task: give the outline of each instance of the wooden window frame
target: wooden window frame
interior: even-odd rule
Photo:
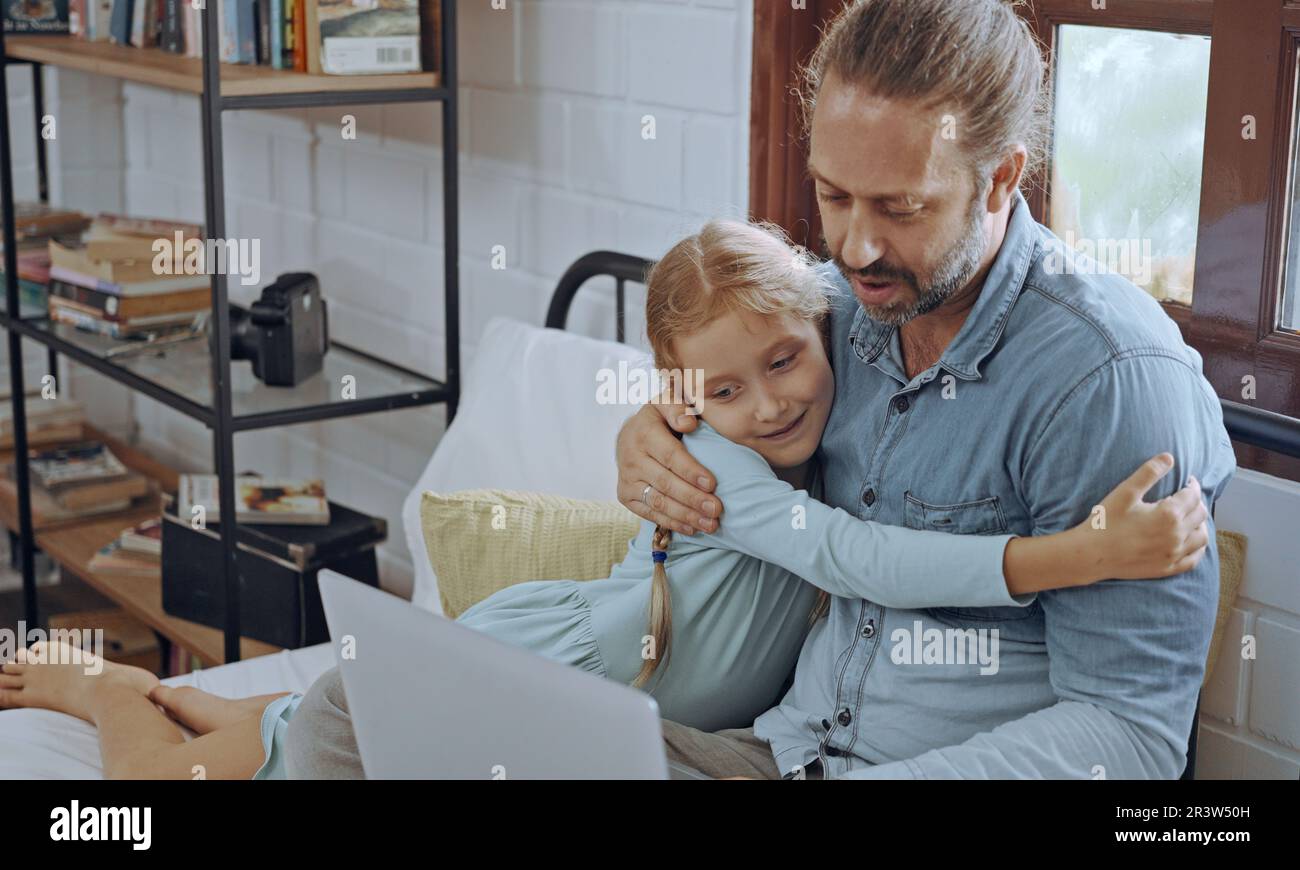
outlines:
[[[1058,25],[1076,24],[1208,35],[1212,41],[1192,305],[1161,303],[1203,358],[1205,375],[1222,398],[1300,418],[1300,335],[1275,330],[1285,268],[1287,211],[1293,183],[1292,150],[1296,110],[1296,74],[1300,59],[1300,0],[1106,0],[1105,10],[1094,10],[1092,0],[1037,0],[1017,10],[1031,25],[1051,63]],[[806,61],[825,25],[846,0],[808,0],[804,11],[785,3],[755,3],[751,129],[751,212],[784,227],[796,242],[819,249],[820,227],[813,188],[805,175],[806,143],[799,139],[798,106],[790,94],[798,65]],[[1237,443],[1239,465],[1300,482],[1300,460]],[[1046,180],[1051,161],[1026,182],[1027,200],[1036,219],[1046,223],[1051,198]],[[1242,136],[1244,115],[1255,117],[1255,140]],[[1255,400],[1243,397],[1243,377],[1255,377]]]

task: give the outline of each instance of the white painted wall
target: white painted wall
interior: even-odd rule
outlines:
[[[602,247],[655,257],[711,215],[744,215],[747,205],[751,0],[508,0],[505,10],[492,10],[490,0],[462,0],[459,5],[462,367],[472,366],[475,342],[488,318],[500,313],[541,325],[554,284],[570,261]],[[263,285],[289,269],[315,271],[330,305],[331,331],[339,340],[440,378],[444,373],[441,129],[439,109],[426,104],[236,113],[225,115],[226,237],[261,238]],[[60,125],[51,153],[53,202],[86,208],[203,221],[199,100],[169,91],[53,70],[47,73],[47,104]],[[400,504],[445,429],[444,410],[437,407],[239,435],[235,440],[237,468],[294,476],[321,475],[333,500],[388,518],[391,536],[380,552],[384,587],[406,594],[412,571],[400,528]],[[211,438],[200,425],[84,371],[72,372],[73,387],[97,402],[97,420],[128,430],[134,423],[145,446],[185,468],[210,469]],[[14,73],[15,163],[19,197],[33,198],[35,165],[28,75]],[[613,338],[613,294],[593,287],[579,296],[569,328]],[[629,337],[643,331],[640,295],[630,292]],[[340,135],[345,113],[356,118],[356,140]],[[489,267],[495,245],[505,248],[507,269]],[[655,139],[642,138],[643,117],[654,116]],[[249,289],[230,283],[232,300],[248,300]]]
[[[1212,678],[1203,695],[1197,778],[1254,778],[1295,780],[1300,777],[1300,533],[1300,485],[1248,470],[1239,470],[1215,508],[1218,527],[1243,533],[1248,538],[1244,577]],[[1243,656],[1243,635],[1254,635],[1257,658],[1251,660]]]

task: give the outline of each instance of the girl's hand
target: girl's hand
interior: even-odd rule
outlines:
[[[1192,476],[1178,493],[1153,503],[1144,502],[1143,496],[1173,468],[1173,455],[1162,453],[1143,464],[1133,475],[1113,489],[1078,527],[1092,557],[1097,561],[1097,578],[1132,579],[1161,578],[1181,574],[1194,568],[1203,556],[1209,541],[1207,519],[1209,515],[1203,501],[1200,483]]]

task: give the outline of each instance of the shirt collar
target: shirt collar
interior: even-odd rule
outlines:
[[[980,295],[961,329],[942,355],[939,365],[966,380],[979,379],[979,364],[991,352],[1001,335],[1026,278],[1038,238],[1036,226],[1023,195],[1017,189],[1004,240],[986,278]],[[871,319],[859,304],[849,335],[850,344],[862,361],[871,364],[887,348],[896,328]]]

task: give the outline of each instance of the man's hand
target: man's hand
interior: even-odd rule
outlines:
[[[672,431],[691,432],[699,425],[685,404],[662,404],[658,397],[624,422],[617,439],[616,460],[619,473],[617,491],[618,500],[636,515],[683,534],[692,535],[696,530],[715,531],[722,506],[718,497],[710,495],[715,483],[712,474],[697,462]],[[647,483],[654,488],[648,495],[648,505],[641,499]]]

